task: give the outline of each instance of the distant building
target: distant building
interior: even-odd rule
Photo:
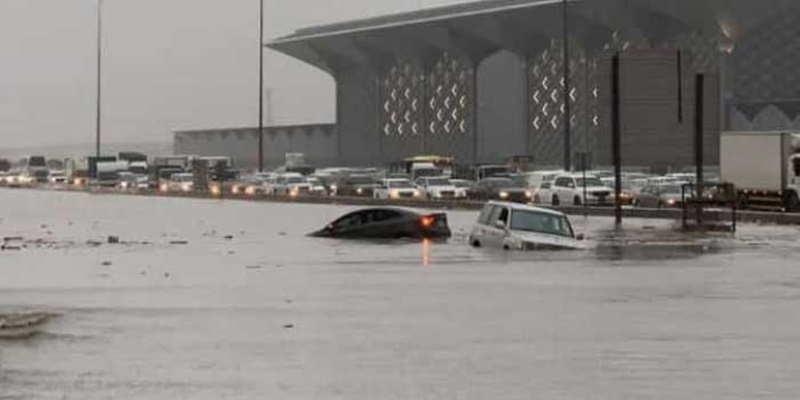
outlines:
[[[316,165],[323,166],[338,164],[338,138],[335,125],[329,124],[319,124],[315,125],[281,126],[264,127],[264,150],[265,164],[272,167],[283,165],[286,153],[305,153],[308,161]],[[258,163],[258,128],[228,128],[226,129],[189,130],[174,132],[174,154],[206,156],[230,156],[239,168],[255,168]]]
[[[267,46],[327,71],[337,81],[337,134],[314,145],[326,159],[342,164],[381,164],[424,153],[456,157],[461,163],[497,162],[514,155],[532,155],[538,165],[563,165],[565,149],[564,108],[563,2],[550,0],[488,0],[479,2],[304,29],[273,41]],[[691,165],[693,158],[694,74],[707,73],[705,108],[706,160],[717,164],[720,129],[755,129],[800,128],[800,76],[795,65],[800,56],[800,1],[790,0],[568,0],[570,57],[571,155],[574,161],[581,152],[589,153],[595,164],[610,165],[610,55],[619,51],[622,55],[623,162],[627,165],[665,168]],[[245,154],[244,144],[235,151]],[[235,140],[225,145],[239,146]]]

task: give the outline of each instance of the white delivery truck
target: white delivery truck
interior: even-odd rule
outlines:
[[[745,208],[794,211],[800,211],[800,132],[776,131],[753,131],[749,132],[723,132],[721,136],[720,153],[721,178],[725,182],[733,184],[738,192],[741,206]]]

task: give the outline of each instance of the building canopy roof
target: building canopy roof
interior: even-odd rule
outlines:
[[[333,74],[356,67],[365,67],[376,70],[397,64],[398,60],[413,58],[420,60],[445,51],[474,63],[499,50],[508,50],[524,56],[537,54],[551,45],[553,39],[561,38],[563,31],[563,0],[485,0],[463,4],[301,29],[290,35],[273,40],[266,46],[321,68]],[[588,52],[601,52],[613,41],[646,41],[650,43],[665,43],[681,34],[698,34],[709,38],[735,41],[750,30],[786,11],[800,8],[798,0],[569,0],[569,32],[572,40]]]

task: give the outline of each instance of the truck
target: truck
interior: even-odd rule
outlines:
[[[737,192],[740,207],[744,208],[796,212],[800,211],[800,132],[782,131],[751,131],[749,132],[723,132],[720,140],[720,168],[722,181],[733,184]]]

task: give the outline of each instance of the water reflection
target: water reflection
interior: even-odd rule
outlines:
[[[422,242],[422,250],[423,254],[422,259],[423,266],[429,266],[430,264],[431,248],[431,241],[428,239],[424,239]]]

